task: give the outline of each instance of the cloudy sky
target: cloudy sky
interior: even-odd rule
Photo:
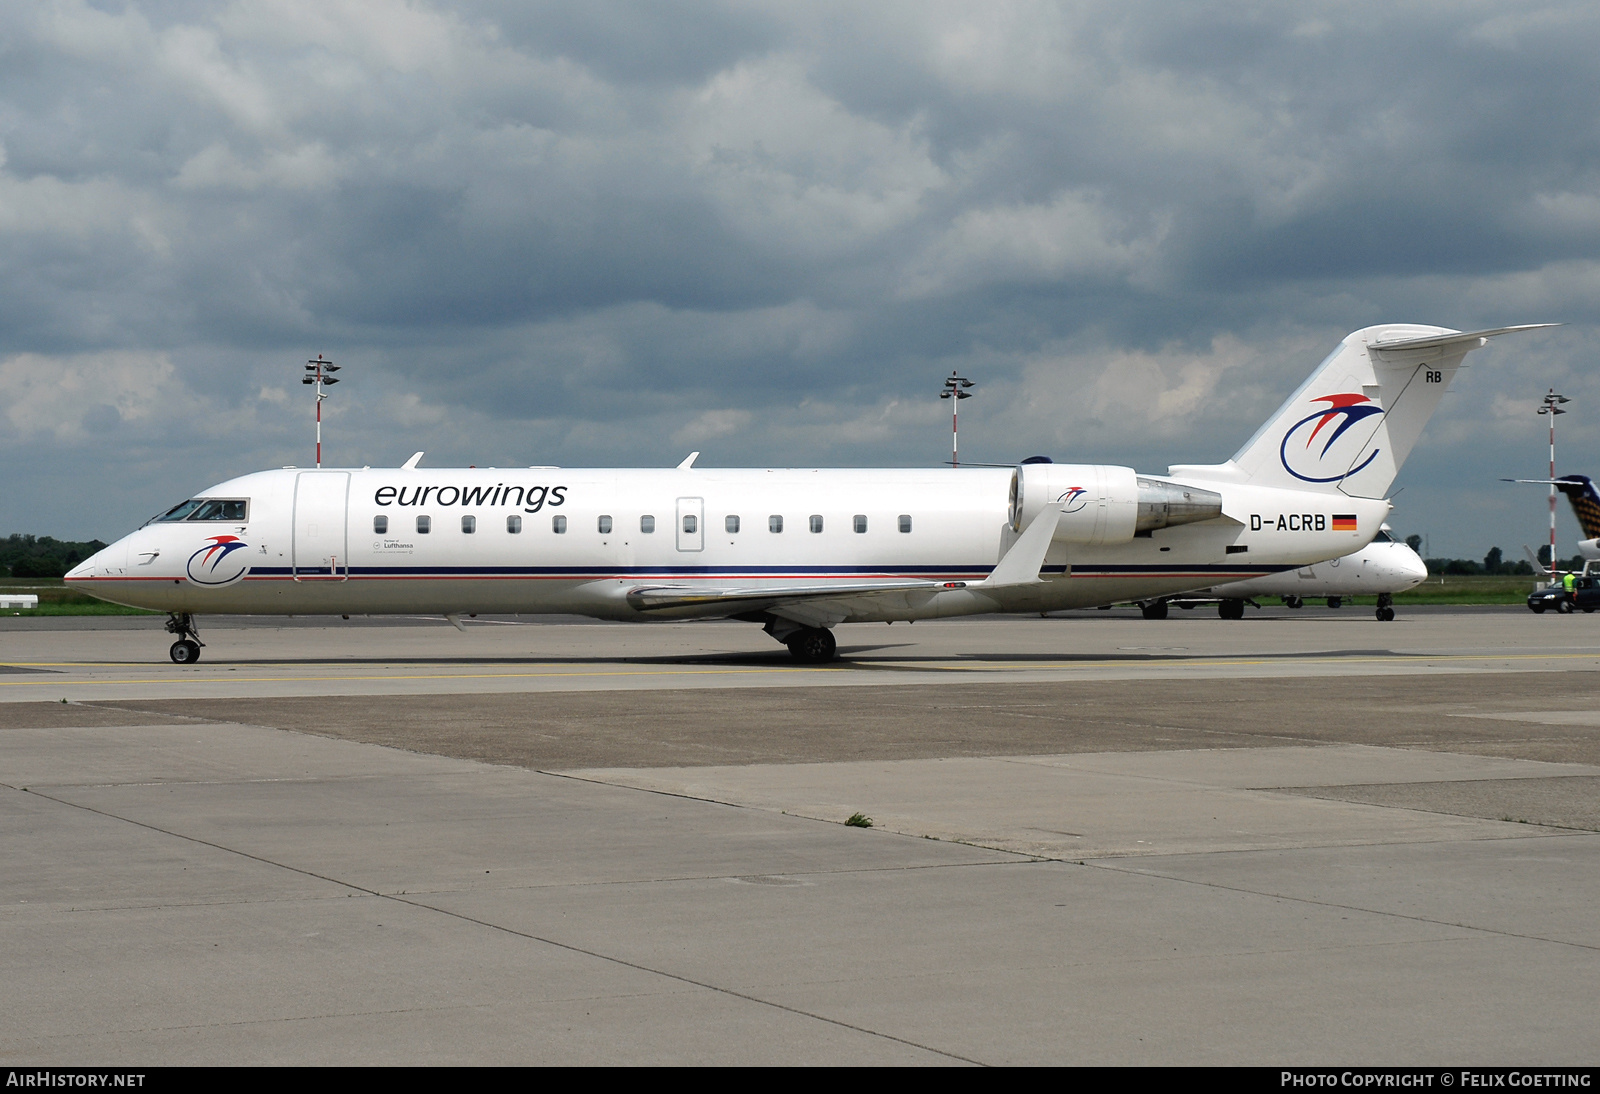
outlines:
[[[297,376],[318,351],[345,366],[325,410],[328,462],[392,465],[425,448],[427,464],[672,465],[697,448],[703,465],[933,465],[948,458],[948,406],[936,394],[953,368],[979,383],[963,412],[963,456],[1002,463],[1035,453],[1162,472],[1168,463],[1225,460],[1346,332],[1394,320],[1469,329],[1532,322],[1566,323],[1479,351],[1402,472],[1395,529],[1428,534],[1431,553],[1470,556],[1540,541],[1547,520],[1540,490],[1496,481],[1545,473],[1545,434],[1534,406],[1552,384],[1571,397],[1560,470],[1600,473],[1600,30],[1593,3],[867,3],[639,3],[26,0],[0,9],[0,531],[109,539],[190,494],[238,472],[312,461],[312,405]],[[1563,548],[1578,531],[1563,507]]]

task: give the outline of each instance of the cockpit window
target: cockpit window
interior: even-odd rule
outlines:
[[[241,523],[247,520],[248,501],[243,499],[206,499],[202,498],[185,501],[151,522],[202,521],[218,521]]]
[[[1374,538],[1373,542],[1386,543],[1395,542],[1392,536],[1386,531],[1380,530]]]
[[[181,521],[202,504],[202,499],[191,499],[180,504],[162,515],[153,518],[152,522]]]
[[[200,507],[186,519],[193,521],[213,521],[244,522],[247,518],[247,501],[240,499],[206,499]]]

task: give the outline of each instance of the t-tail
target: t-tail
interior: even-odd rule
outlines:
[[[1394,324],[1367,327],[1348,335],[1230,461],[1221,465],[1173,467],[1171,474],[1368,498],[1383,498],[1468,353],[1496,336],[1555,325],[1537,324],[1461,333],[1441,327]]]

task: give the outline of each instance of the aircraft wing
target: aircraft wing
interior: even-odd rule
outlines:
[[[858,582],[816,586],[783,586],[710,589],[701,587],[671,585],[643,586],[629,590],[626,599],[636,610],[672,618],[716,618],[762,611],[796,617],[848,616],[849,612],[829,608],[847,608],[852,603],[898,597],[919,593],[932,594],[943,590],[965,588],[970,583],[963,581],[891,580],[875,582]]]
[[[886,600],[910,609],[912,600],[924,601],[943,591],[970,588],[979,591],[1009,591],[1040,583],[1039,572],[1063,511],[1053,505],[1037,516],[982,582],[897,579],[816,586],[788,586],[716,589],[676,585],[639,586],[629,591],[625,599],[638,611],[658,613],[664,618],[717,618],[765,611],[812,626],[831,625],[850,617],[855,606],[870,603],[881,608]]]

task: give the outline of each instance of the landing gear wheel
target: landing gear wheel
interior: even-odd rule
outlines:
[[[1329,597],[1326,602],[1328,607],[1332,609],[1340,609],[1342,606],[1342,597]]]
[[[1284,602],[1287,607],[1291,609],[1301,609],[1304,604],[1303,599],[1298,596],[1289,596],[1284,598]]]
[[[1150,620],[1166,619],[1168,615],[1168,606],[1166,600],[1158,600],[1140,605],[1143,618]]]
[[[1384,606],[1376,609],[1376,617],[1378,621],[1387,622],[1391,621],[1396,617],[1392,607]]]
[[[797,632],[786,640],[786,644],[795,659],[804,663],[828,663],[836,658],[836,641],[830,630],[823,628],[807,628]]]
[[[169,633],[176,635],[179,639],[169,648],[169,656],[175,664],[189,664],[198,660],[204,643],[200,642],[193,615],[189,613],[170,613],[163,627]]]
[[[1237,620],[1243,618],[1245,605],[1243,599],[1222,599],[1218,605],[1219,618]]]

